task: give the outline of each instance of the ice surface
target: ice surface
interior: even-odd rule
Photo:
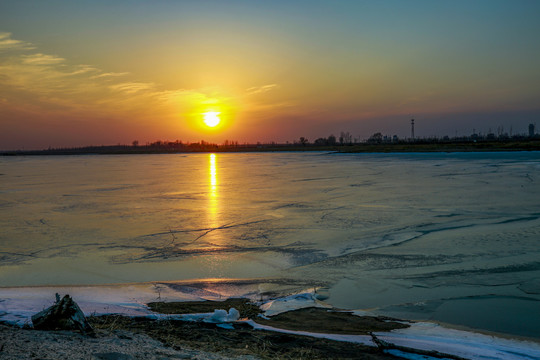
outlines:
[[[264,311],[264,316],[273,316],[285,312],[297,309],[312,307],[329,308],[330,306],[322,302],[318,301],[315,292],[303,292],[301,293],[295,294],[271,300],[268,301],[260,305],[260,309]]]
[[[157,319],[178,320],[196,322],[204,322],[209,323],[220,324],[234,322],[239,320],[240,316],[239,312],[234,308],[230,308],[228,313],[225,309],[215,309],[213,313],[204,313],[182,314],[155,314],[147,315],[145,316]],[[220,327],[227,328],[232,328],[226,325]]]
[[[540,154],[536,152],[515,153],[345,154],[301,153],[251,154],[217,154],[212,165],[209,154],[171,155],[46,157],[2,157],[0,163],[3,175],[0,190],[0,286],[69,285],[163,282],[162,289],[151,296],[165,298],[168,292],[179,293],[171,282],[196,279],[260,279],[261,287],[251,283],[247,296],[266,299],[294,293],[310,287],[329,287],[327,303],[347,309],[376,309],[378,313],[414,315],[419,321],[432,318],[490,331],[540,338],[540,313],[520,310],[539,304],[540,254]],[[211,287],[182,287],[183,298],[218,298],[237,292],[234,284]],[[499,326],[474,308],[497,308],[504,304],[508,311],[506,320],[525,325],[526,335],[508,326]],[[270,279],[287,280],[291,285],[286,292],[267,285]],[[473,323],[462,324],[470,316],[476,317]],[[469,312],[454,311],[460,305]]]
[[[208,320],[209,322],[213,322],[218,323],[236,321],[238,320],[240,316],[239,311],[234,308],[230,308],[228,314],[226,310],[220,309],[216,309],[212,315]]]
[[[396,345],[425,350],[433,350],[474,360],[488,359],[507,360],[540,359],[540,344],[531,342],[498,338],[491,336],[469,332],[445,328],[436,324],[430,323],[414,323],[410,328],[395,330],[390,333],[376,333],[375,335],[380,339]]]

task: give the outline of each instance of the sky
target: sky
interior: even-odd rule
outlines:
[[[505,132],[526,133],[529,123],[540,123],[540,1],[532,0],[414,0],[344,1],[256,0],[142,1],[0,0],[0,149],[7,150],[96,145],[130,144],[135,139],[142,144],[158,140],[185,141],[291,142],[302,136],[311,140],[348,130],[355,138],[366,139],[375,132],[410,137],[410,119],[415,117],[415,136],[469,135],[474,131],[484,133],[502,128]],[[213,129],[203,125],[205,112],[219,113],[220,124]]]

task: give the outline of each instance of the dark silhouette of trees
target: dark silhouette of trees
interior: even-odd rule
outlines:
[[[340,144],[343,145],[348,144],[352,144],[352,136],[348,131],[346,132],[341,132],[339,139]]]
[[[375,143],[379,144],[382,143],[383,137],[382,133],[378,132],[376,133],[375,133],[368,139],[368,143]]]
[[[330,145],[336,145],[336,138],[332,133],[328,138],[327,141],[329,146]]]
[[[317,138],[314,142],[313,144],[317,146],[323,146],[327,145],[327,139],[323,138]]]
[[[337,138],[333,135],[331,135],[327,138],[319,138],[314,141],[313,144],[317,146],[334,146],[337,144],[336,139]]]

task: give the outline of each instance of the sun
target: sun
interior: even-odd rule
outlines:
[[[204,123],[209,127],[216,127],[221,121],[219,117],[220,112],[209,111],[204,113],[203,114]]]

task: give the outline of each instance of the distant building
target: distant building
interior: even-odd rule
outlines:
[[[535,134],[535,125],[531,123],[528,127],[529,131],[529,137],[533,137]]]

